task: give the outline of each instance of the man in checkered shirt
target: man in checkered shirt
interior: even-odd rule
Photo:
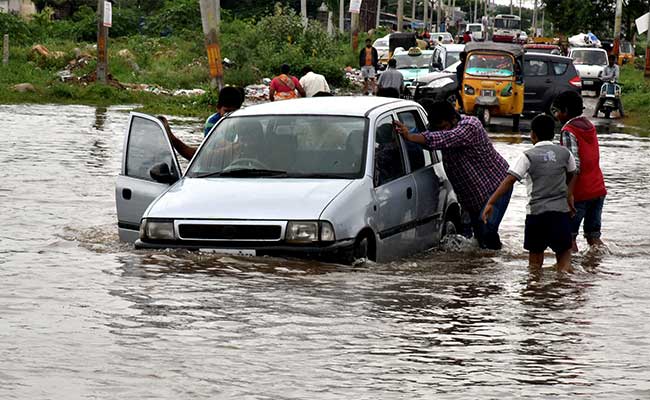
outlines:
[[[432,150],[440,150],[443,155],[443,162],[445,170],[463,209],[469,213],[474,234],[481,248],[499,250],[502,246],[498,232],[499,225],[510,201],[512,189],[502,196],[494,207],[494,212],[486,224],[481,219],[481,213],[489,198],[506,176],[509,165],[501,155],[496,151],[480,121],[474,116],[460,116],[448,101],[437,102],[423,100],[422,105],[428,113],[429,130],[421,133],[409,133],[408,128],[399,122],[395,122],[396,128],[405,140],[420,144]]]

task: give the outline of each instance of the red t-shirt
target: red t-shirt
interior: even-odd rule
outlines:
[[[292,89],[283,83],[279,78],[280,77],[275,77],[272,81],[269,87],[273,89],[277,92],[290,92],[294,89]],[[298,86],[299,86],[299,81],[296,77],[292,76],[290,76],[291,79],[294,84],[294,88]]]

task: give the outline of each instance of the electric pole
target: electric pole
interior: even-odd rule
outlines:
[[[441,22],[441,16],[442,10],[441,1],[443,0],[437,0],[437,4],[436,23],[436,31],[440,32],[441,30],[440,26]]]
[[[307,0],[301,0],[301,14],[303,25],[306,28],[308,24],[307,9]]]
[[[412,20],[415,20],[416,16],[416,0],[411,0],[412,6],[412,17],[411,15]]]
[[[211,83],[211,87],[221,90],[224,85],[222,60],[220,50],[219,38],[220,16],[220,0],[200,0],[200,6],[202,25],[207,53],[210,72]]]
[[[428,15],[428,0],[424,0],[423,3],[423,20],[425,29],[427,29]]]
[[[403,29],[403,16],[404,0],[398,0],[397,7],[397,31],[401,32]]]
[[[381,5],[381,0],[377,0],[377,9],[376,22],[376,26],[375,24],[376,29],[380,27],[380,23]]]
[[[342,35],[345,31],[344,27],[345,27],[344,23],[345,11],[345,1],[343,0],[339,0],[339,31]]]
[[[621,25],[622,19],[622,0],[617,0],[616,5],[615,21],[614,34],[614,47],[612,53],[618,58],[620,50]],[[646,59],[648,56],[646,54]]]
[[[108,42],[108,27],[105,21],[107,16],[105,15],[106,9],[105,0],[98,0],[97,11],[98,22],[97,51],[97,56],[96,79],[98,83],[107,84],[108,68],[108,54],[107,50]]]

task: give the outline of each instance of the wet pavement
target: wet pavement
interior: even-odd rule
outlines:
[[[241,258],[179,251],[141,252],[117,241],[113,185],[119,169],[128,106],[99,109],[84,106],[0,105],[0,178],[0,212],[3,228],[0,238],[0,399],[157,399],[168,398],[315,399],[548,398],[650,399],[650,237],[649,175],[650,140],[633,129],[621,129],[616,121],[599,121],[602,166],[609,191],[603,215],[606,249],[583,251],[574,260],[575,274],[561,275],[548,268],[537,274],[527,271],[527,256],[522,247],[526,189],[518,184],[502,226],[505,249],[500,252],[483,252],[458,237],[448,241],[439,249],[393,263],[351,267],[285,259]],[[525,135],[498,128],[491,135],[499,151],[510,162],[531,145]],[[170,121],[178,135],[195,143],[201,139],[200,120],[175,118]]]

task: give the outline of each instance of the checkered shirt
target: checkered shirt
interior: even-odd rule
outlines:
[[[426,145],[432,150],[441,150],[445,170],[463,208],[472,213],[480,212],[489,198],[507,175],[508,164],[502,156],[496,151],[480,121],[475,117],[463,116],[455,128],[448,130],[422,133],[426,140]]]

